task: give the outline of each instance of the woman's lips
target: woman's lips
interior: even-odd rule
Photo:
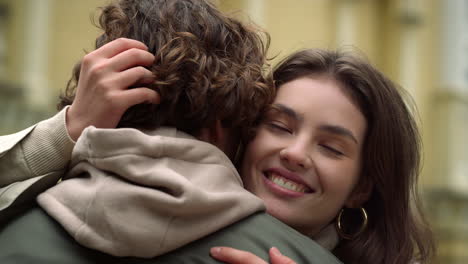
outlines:
[[[264,172],[264,180],[269,189],[277,193],[282,195],[295,197],[302,196],[308,193],[312,193],[315,191],[308,186],[296,175],[275,169],[271,169],[273,170],[268,170]]]

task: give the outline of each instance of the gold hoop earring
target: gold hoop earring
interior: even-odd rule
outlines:
[[[345,209],[346,208],[342,208],[337,218],[336,224],[335,226],[339,236],[344,239],[349,240],[355,239],[358,236],[366,229],[368,222],[368,216],[366,211],[362,206],[360,209],[359,207],[362,217],[363,221],[361,226],[357,232],[353,234],[348,234],[343,231],[343,227],[342,220]]]

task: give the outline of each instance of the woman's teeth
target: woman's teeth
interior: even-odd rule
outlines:
[[[306,186],[302,184],[294,182],[291,181],[274,173],[270,173],[267,178],[275,184],[291,191],[297,192],[304,193],[308,192],[309,188]]]

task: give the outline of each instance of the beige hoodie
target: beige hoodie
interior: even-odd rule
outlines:
[[[99,129],[90,126],[83,133],[76,144],[72,154],[71,168],[64,181],[39,196],[38,203],[54,218],[58,221],[77,242],[87,247],[117,256],[153,257],[175,249],[224,227],[264,208],[262,201],[244,189],[239,175],[227,156],[213,145],[198,140],[173,128],[161,128],[151,132],[144,132],[134,129]]]

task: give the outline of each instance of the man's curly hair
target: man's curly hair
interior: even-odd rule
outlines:
[[[151,129],[162,125],[175,127],[194,136],[201,128],[208,127],[219,119],[225,127],[240,129],[241,136],[251,135],[251,129],[255,127],[259,115],[275,96],[272,78],[266,72],[266,54],[270,39],[268,34],[253,26],[247,25],[218,11],[214,5],[204,0],[121,0],[103,7],[99,19],[99,26],[105,32],[95,40],[96,49],[113,40],[123,37],[138,40],[146,44],[156,58],[150,69],[156,77],[156,81],[150,86],[161,94],[161,105],[141,104],[130,108],[123,116],[118,126]],[[79,77],[81,64],[77,63],[64,94],[60,97],[59,109],[72,103]]]

